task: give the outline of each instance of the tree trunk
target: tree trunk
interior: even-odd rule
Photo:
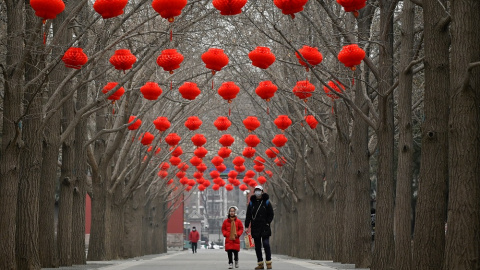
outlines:
[[[452,37],[450,75],[451,89],[449,131],[449,191],[448,216],[445,255],[445,269],[480,269],[480,119],[480,51],[477,46],[480,42],[480,29],[478,25],[480,18],[480,2],[473,0],[460,0],[451,2],[451,15],[452,21],[450,33]]]
[[[424,25],[425,81],[424,104],[425,121],[422,125],[422,148],[419,186],[416,207],[416,213],[414,233],[413,262],[413,269],[421,269],[430,270],[443,269],[445,240],[445,229],[447,194],[448,160],[448,143],[447,139],[449,90],[449,49],[450,39],[448,31],[448,24],[444,21],[447,15],[444,8],[448,1],[425,1],[423,7]]]
[[[412,119],[412,84],[413,76],[412,69],[408,67],[414,56],[414,25],[415,9],[414,4],[410,1],[404,1],[402,14],[401,45],[400,53],[402,56],[400,60],[399,89],[398,105],[399,125],[398,156],[397,177],[395,203],[395,270],[408,270],[412,269],[412,195],[413,171],[413,154],[414,150],[413,146]]]

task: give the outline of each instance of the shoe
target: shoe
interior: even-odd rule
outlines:
[[[272,261],[266,261],[267,270],[268,269],[272,269]]]
[[[237,261],[235,261],[235,268],[239,268],[239,262]]]
[[[257,268],[256,266],[254,269],[264,269],[264,262],[262,261],[263,262],[258,262]]]
[[[230,263],[228,269],[233,269],[233,263]]]

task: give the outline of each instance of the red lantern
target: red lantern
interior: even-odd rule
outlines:
[[[233,144],[235,139],[229,134],[224,134],[224,136],[223,134],[219,140],[219,143],[223,145],[224,147],[228,147],[232,145]]]
[[[127,49],[120,49],[115,51],[114,55],[109,60],[112,65],[118,70],[122,70],[124,71],[132,68],[133,64],[136,62],[137,58]]]
[[[170,147],[169,151],[170,151],[172,156],[174,156],[178,157],[183,154],[183,151],[181,147],[179,146],[175,147]]]
[[[169,185],[173,183],[174,181],[175,180],[171,179],[165,184]]]
[[[31,6],[35,11],[35,15],[42,18],[44,21],[48,19],[55,19],[57,15],[61,13],[65,8],[65,3],[61,0],[30,0],[30,4]]]
[[[246,144],[250,147],[255,147],[260,143],[260,139],[255,135],[253,134],[251,134],[247,136],[244,141],[245,141]]]
[[[153,121],[154,126],[155,124],[156,129],[160,131],[160,132],[164,132],[165,131],[169,128],[171,124],[168,119],[167,117],[158,117],[157,119]]]
[[[244,7],[247,2],[247,0],[213,0],[212,4],[215,8],[221,12],[220,14],[223,15],[236,15],[241,13],[241,9]]]
[[[194,116],[190,116],[185,122],[185,126],[190,130],[197,130],[202,124],[203,123],[198,117]]]
[[[204,158],[208,152],[204,147],[199,147],[195,150],[194,151],[194,155],[200,158]]]
[[[180,178],[179,182],[183,185],[189,184],[188,183],[188,178],[184,176],[185,177]]]
[[[212,158],[211,162],[214,166],[218,166],[223,163],[224,159],[219,156],[214,156],[216,157]]]
[[[165,171],[169,169],[170,167],[169,163],[165,162],[161,162],[163,163],[160,163],[159,167],[160,169]]]
[[[248,170],[245,174],[245,176],[249,178],[252,178],[257,175],[256,174],[254,171],[250,170]]]
[[[254,159],[253,163],[254,161],[255,165],[265,165],[263,164],[267,161],[266,160],[259,156],[258,156]]]
[[[157,155],[159,152],[160,154],[161,148],[157,147],[155,151],[155,155]]]
[[[158,84],[154,82],[146,82],[145,85],[140,88],[140,92],[141,92],[145,99],[150,100],[157,100],[160,95],[162,94],[162,90]]]
[[[265,154],[270,158],[275,158],[279,152],[279,150],[278,149],[274,147],[271,147],[265,151]]]
[[[274,4],[280,9],[281,9],[283,14],[288,15],[289,15],[294,19],[295,17],[295,13],[302,11],[303,11],[303,6],[309,1],[307,0],[274,0]]]
[[[276,158],[274,162],[275,162],[277,166],[281,167],[286,164],[286,160],[285,157],[279,157],[281,158]]]
[[[161,178],[163,179],[167,177],[168,176],[168,172],[163,170],[160,170],[157,175]]]
[[[174,22],[174,17],[178,16],[181,14],[182,10],[186,5],[187,4],[187,0],[153,0],[152,5],[153,9],[158,13],[159,13],[161,17],[166,19],[170,22]]]
[[[240,173],[244,171],[245,170],[245,166],[243,165],[239,165],[241,166],[234,166],[235,171],[236,171]]]
[[[241,166],[243,165],[245,161],[244,158],[240,157],[242,156],[238,156],[234,158],[232,162],[235,166]]]
[[[103,19],[107,19],[111,18],[116,17],[124,13],[123,9],[124,9],[128,2],[128,0],[96,0],[94,4],[93,5],[94,10],[101,15]]]
[[[195,134],[191,139],[191,140],[195,146],[199,147],[203,146],[206,142],[207,141],[204,135],[200,134]]]
[[[234,179],[238,176],[238,172],[234,171],[230,171],[228,174],[228,177]]]
[[[223,163],[217,166],[214,167],[220,172],[222,172],[226,170],[226,167]]]
[[[244,191],[248,189],[248,187],[244,184],[243,184],[239,186],[239,189],[242,191]]]
[[[247,118],[243,120],[243,123],[246,128],[249,132],[251,132],[258,128],[260,125],[260,121],[256,118],[258,117],[252,116],[248,116]]]
[[[247,158],[251,158],[255,155],[256,151],[255,148],[250,147],[246,147],[241,154]]]
[[[142,121],[135,116],[131,115],[133,116],[130,116],[128,123],[132,123],[130,122],[134,121],[134,123],[129,125],[128,128],[130,130],[135,130],[139,128],[142,123]]]
[[[183,98],[189,100],[194,100],[201,92],[196,83],[190,82],[186,82],[181,86],[179,87],[179,91]]]
[[[229,184],[225,186],[225,188],[227,191],[231,191],[235,188],[230,184]]]
[[[315,86],[308,81],[306,80],[304,81],[298,81],[296,85],[293,89],[293,93],[299,98],[305,101],[312,95],[311,93],[315,90]]]
[[[249,59],[252,61],[252,65],[263,69],[267,69],[269,66],[275,62],[275,56],[270,50],[270,48],[266,47],[262,47],[258,46],[260,47],[256,47],[256,49],[251,51],[248,55]]]
[[[84,53],[82,48],[72,47],[71,46],[64,54],[62,58],[62,60],[65,64],[66,67],[69,68],[79,69],[88,62],[88,58],[86,54]]]
[[[191,187],[195,186],[196,182],[195,180],[191,179],[190,178],[187,184],[190,186],[185,190],[190,191],[191,189]]]
[[[345,88],[340,82],[334,83],[333,81],[329,81],[328,84],[329,87],[325,86],[323,88],[326,95],[332,99],[337,99],[340,97],[335,94],[332,93],[330,89],[331,88],[336,91],[334,92],[342,93],[345,89]],[[336,85],[338,85],[342,88],[340,88]]]
[[[186,172],[182,171],[180,171],[176,173],[176,177],[180,179],[184,178],[186,174]]]
[[[360,48],[357,44],[353,44],[345,46],[344,46],[338,55],[338,60],[344,64],[347,67],[354,71],[356,68],[355,66],[360,64],[363,59],[364,59],[366,55],[364,50]]]
[[[307,123],[311,128],[311,129],[315,129],[318,124],[318,122],[314,116],[313,115],[309,115],[305,117],[305,120]]]
[[[338,3],[344,8],[345,12],[353,12],[353,14],[356,18],[359,15],[358,10],[359,10],[366,6],[366,0],[337,0],[337,4]]]
[[[143,136],[141,140],[141,143],[144,145],[150,145],[152,143],[154,139],[154,135],[148,132],[146,132]]]
[[[277,127],[278,128],[283,131],[289,127],[292,123],[291,119],[286,115],[279,115],[274,121],[274,123]]]
[[[237,97],[235,96],[239,93],[240,89],[234,82],[224,82],[220,87],[218,90],[218,94],[224,99],[228,101],[228,103],[230,103],[233,101],[231,100]]]
[[[184,59],[183,55],[179,53],[176,49],[166,49],[161,52],[156,61],[158,65],[162,67],[165,71],[169,71],[170,74],[173,74],[173,70],[179,68]],[[165,0],[168,1],[174,1],[172,0]]]
[[[217,171],[211,171],[209,174],[212,179],[216,179],[216,178],[220,177],[220,173]]]
[[[110,100],[115,101],[120,99],[123,94],[125,93],[125,89],[122,87],[120,87],[112,94],[106,99]],[[110,91],[114,89],[118,84],[119,83],[114,82],[110,82],[103,88],[102,93],[106,94]]]
[[[170,164],[173,164],[171,165],[176,166],[181,163],[181,159],[179,157],[175,156],[171,156],[169,160]]]
[[[221,147],[218,152],[218,156],[222,157],[223,158],[228,158],[230,155],[232,151],[232,150],[226,147]]]
[[[274,96],[276,91],[279,88],[270,81],[261,81],[255,91],[256,94],[260,97],[268,102],[269,102],[272,97]]]
[[[204,191],[206,188],[206,187],[200,184],[198,187],[199,192],[200,191]]]
[[[263,176],[261,176],[257,178],[257,181],[262,185],[264,185],[267,181],[267,179]]]
[[[289,140],[282,134],[278,134],[272,139],[272,143],[278,147],[283,147],[286,143]]]
[[[204,181],[203,186],[207,187],[211,185],[209,184],[211,184],[209,180],[205,180],[205,183]]]
[[[181,138],[177,133],[170,133],[165,137],[165,141],[168,145],[172,146],[176,146],[180,142]]]
[[[214,184],[212,187],[212,189],[216,191],[219,190],[220,186],[218,184]]]
[[[231,122],[227,117],[223,116],[219,116],[214,122],[215,127],[220,131],[225,131],[230,127],[231,123]]]
[[[200,186],[201,185],[204,183],[205,179],[203,177],[203,173],[201,172],[196,172],[195,171],[194,176],[197,180],[197,182]],[[201,176],[197,178],[196,175],[200,175]]]
[[[196,156],[194,156],[190,159],[190,163],[194,166],[196,167],[197,166],[201,164],[202,163],[202,159]]]
[[[203,173],[207,168],[205,164],[203,163],[202,163],[196,167],[198,171],[202,172]]]
[[[264,165],[259,165],[255,164],[253,167],[255,171],[260,172],[262,172],[264,169]]]
[[[228,56],[226,55],[222,49],[214,48],[210,48],[207,52],[203,53],[201,57],[202,61],[206,64],[206,68],[212,70],[212,74],[215,75],[216,71],[220,71],[222,68],[228,64],[229,60]],[[215,0],[214,1],[214,6],[215,4]]]
[[[177,168],[182,171],[185,172],[188,170],[189,166],[185,163],[181,163],[177,165]]]
[[[317,48],[312,47],[304,45],[303,48],[299,49],[298,51],[312,67],[314,67],[322,62],[323,58],[322,54],[319,52]],[[309,66],[305,63],[297,52],[295,54],[299,62],[302,66],[305,66],[307,71],[309,71]]]

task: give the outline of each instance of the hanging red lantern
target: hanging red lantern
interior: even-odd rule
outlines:
[[[354,71],[356,68],[355,66],[360,64],[363,59],[365,58],[366,54],[364,50],[360,48],[357,44],[350,44],[352,45],[347,45],[342,48],[338,55],[338,60],[344,64],[347,67]]]
[[[158,13],[159,13],[162,18],[166,19],[170,22],[174,22],[174,17],[178,16],[181,14],[182,10],[186,5],[187,4],[187,0],[153,0],[152,5],[153,9]]]
[[[219,156],[214,156],[216,157],[212,158],[211,162],[214,166],[218,166],[223,163],[224,159]]]
[[[220,177],[220,173],[217,171],[211,171],[209,174],[212,179],[216,179],[216,178]]]
[[[198,187],[199,192],[200,191],[204,191],[206,188],[206,187],[200,184]]]
[[[203,53],[201,57],[202,61],[206,64],[206,68],[212,70],[212,74],[215,75],[216,71],[220,71],[222,68],[228,64],[229,60],[228,56],[226,55],[222,49],[215,48],[211,48],[206,51],[208,52]]]
[[[252,116],[248,116],[247,118],[243,120],[243,123],[246,128],[249,132],[251,132],[258,128],[260,125],[260,121],[256,118],[258,117]]]
[[[259,137],[253,134],[251,134],[247,136],[244,141],[245,141],[246,144],[250,147],[255,147],[261,142],[259,138],[257,138]]]
[[[272,139],[272,143],[278,147],[283,147],[286,143],[289,140],[285,137],[286,136],[282,134],[278,134]]]
[[[201,172],[196,172],[195,171],[194,176],[197,180],[197,182],[200,186],[201,185],[204,183],[205,179],[203,177],[203,173]],[[197,178],[196,176],[199,175],[201,176]]]
[[[275,56],[268,47],[261,47],[259,46],[255,48],[257,49],[251,51],[248,55],[249,59],[252,61],[252,65],[263,69],[267,69],[269,66],[275,62]]]
[[[84,53],[82,48],[74,47],[70,47],[64,54],[62,58],[62,60],[67,68],[79,69],[88,62],[88,58],[86,54]]]
[[[241,13],[241,9],[244,7],[247,2],[247,0],[213,0],[212,3],[215,8],[221,12],[220,14],[223,15],[236,15]]]
[[[109,61],[117,70],[123,70],[125,73],[125,70],[131,69],[133,65],[137,60],[137,58],[127,49],[120,49],[115,51],[114,56],[113,54]]]
[[[122,87],[120,87],[112,94],[106,99],[110,100],[115,101],[120,99],[123,94],[125,93],[125,89]],[[106,94],[115,88],[118,84],[117,82],[110,82],[103,88],[102,93]]]
[[[208,152],[204,147],[198,147],[198,148],[194,150],[194,155],[200,158],[204,158]]]
[[[230,155],[232,151],[232,150],[226,147],[221,147],[218,152],[218,156],[222,157],[223,158],[228,158]]]
[[[224,134],[224,136],[223,134],[219,140],[219,143],[223,145],[224,147],[228,147],[232,145],[233,144],[235,139],[229,134]]]
[[[239,189],[242,191],[244,191],[248,189],[248,187],[244,184],[243,184],[239,186]]]
[[[220,187],[218,184],[214,184],[212,187],[213,190],[218,191]]]
[[[155,155],[156,155],[161,152],[161,148],[157,147],[155,151]]]
[[[188,183],[187,183],[189,187],[188,186],[186,190],[189,191],[190,191],[193,186],[195,186],[196,182],[195,180],[191,179],[189,179]]]
[[[337,4],[338,3],[344,8],[345,12],[353,12],[354,17],[358,17],[359,14],[358,11],[366,6],[366,0],[337,0]]]
[[[239,93],[240,89],[234,82],[224,82],[220,87],[218,90],[218,93],[223,99],[228,101],[228,103],[231,103],[234,98],[236,98],[236,95]]]
[[[198,171],[202,172],[202,174],[205,170],[206,172],[207,166],[203,163],[202,163],[196,167]]]
[[[211,182],[209,180],[205,180],[205,181],[202,185],[206,187],[207,187],[211,185]]]
[[[165,141],[168,145],[172,146],[176,146],[180,142],[181,138],[177,133],[170,133],[165,137]]]
[[[258,156],[253,160],[255,161],[253,161],[255,165],[265,165],[263,164],[267,161],[266,160],[259,156]]]
[[[318,124],[318,122],[314,116],[313,115],[309,115],[305,117],[305,120],[307,123],[311,128],[311,129],[315,129]]]
[[[235,188],[230,184],[229,184],[225,186],[225,188],[227,191],[231,191]]]
[[[246,177],[251,178],[255,177],[256,175],[257,174],[253,171],[252,170],[248,170],[245,174]]]
[[[244,164],[245,160],[245,159],[240,156],[238,156],[234,158],[232,162],[235,166],[242,166]]]
[[[277,166],[281,167],[286,164],[286,160],[285,157],[281,157],[279,158],[277,157],[274,162],[275,162]]]
[[[265,151],[265,153],[269,158],[275,158],[279,152],[279,150],[278,149],[274,147],[271,147],[269,148]]]
[[[167,117],[158,117],[157,119],[153,121],[154,126],[155,124],[156,129],[162,132],[166,131],[171,125]]]
[[[247,158],[251,158],[255,155],[256,151],[255,148],[250,147],[246,147],[241,154]]]
[[[312,47],[304,45],[303,48],[299,49],[298,51],[309,64],[313,67],[314,67],[322,62],[323,58],[322,54],[320,53],[316,47]],[[307,71],[309,71],[309,66],[305,63],[297,52],[295,54],[299,62],[302,66],[305,66]]]
[[[176,166],[181,163],[181,159],[177,156],[171,156],[169,160],[170,164],[173,164],[171,165]]]
[[[187,118],[184,125],[190,130],[196,130],[201,126],[203,122],[196,116],[191,116]]]
[[[274,175],[273,174],[270,170],[266,170],[268,171],[265,171],[265,174],[269,176],[270,178]]]
[[[191,140],[195,146],[199,147],[203,146],[206,142],[207,141],[204,135],[202,134],[195,134],[191,139]]]
[[[226,170],[226,167],[223,163],[217,166],[214,167],[220,172],[222,172]]]
[[[263,176],[259,176],[257,179],[258,182],[262,185],[264,185],[267,181],[267,179]]]
[[[333,93],[332,92],[330,89],[331,87],[335,92],[342,93],[345,89],[345,87],[339,82],[337,81],[335,84],[333,81],[329,81],[327,85],[330,87],[324,86],[323,89],[327,96],[334,100],[339,98],[339,96]],[[340,88],[337,86],[338,84],[340,87]]]
[[[239,172],[240,173],[244,171],[245,170],[245,166],[244,165],[240,165],[238,166],[234,166],[235,171]]]
[[[179,68],[184,59],[183,55],[179,53],[176,49],[164,49],[158,57],[156,61],[158,65],[162,67],[165,71],[169,71],[170,75],[171,73],[172,75],[174,70]],[[170,1],[172,0],[168,0],[166,1]]]
[[[253,167],[255,171],[260,172],[262,172],[264,169],[264,165],[259,165],[255,164]]]
[[[170,147],[169,151],[170,151],[172,156],[174,156],[178,157],[183,154],[183,151],[181,147],[179,146],[175,146],[177,147]]]
[[[181,163],[177,165],[177,168],[181,171],[186,172],[188,170],[189,166],[185,163]]]
[[[128,127],[129,130],[134,130],[138,129],[141,126],[142,122],[142,121],[135,116],[131,115],[128,122],[130,125]],[[130,124],[133,120],[135,122],[132,124]]]
[[[295,16],[295,13],[302,11],[304,6],[308,1],[309,0],[274,0],[274,4],[280,9],[281,9],[283,14],[288,15],[290,15],[294,20]]]
[[[261,81],[255,91],[256,94],[260,97],[268,102],[269,102],[272,97],[274,96],[276,91],[277,91],[278,87],[270,81]]]
[[[304,81],[298,81],[293,89],[293,93],[299,98],[305,101],[305,103],[310,96],[311,98],[312,93],[315,89],[315,86],[308,81],[306,80]]]
[[[215,127],[220,131],[225,131],[231,126],[231,122],[228,118],[228,117],[223,116],[219,116],[214,122]]]
[[[160,170],[157,175],[161,178],[163,179],[167,177],[168,176],[168,172],[163,170]]]
[[[161,162],[163,163],[160,163],[159,167],[160,169],[165,171],[169,169],[170,167],[169,163],[165,162]]]
[[[144,145],[150,145],[152,143],[154,139],[154,135],[149,132],[146,132],[143,136],[141,140],[141,143]]]
[[[185,177],[186,173],[187,172],[182,171],[180,171],[176,173],[176,177],[179,179],[181,179]]]
[[[279,115],[274,121],[274,123],[277,127],[278,128],[283,131],[289,127],[292,123],[291,119],[286,115]]]
[[[61,13],[65,9],[65,5],[63,1],[61,0],[30,0],[30,4],[31,6],[35,11],[35,15],[43,19],[44,21],[50,19],[55,19],[57,15]]]
[[[228,174],[228,177],[234,179],[238,176],[238,172],[234,171],[230,171]]]
[[[163,92],[159,85],[155,82],[146,82],[145,85],[140,88],[140,91],[145,99],[150,100],[157,100],[158,98],[162,93]]]
[[[190,163],[194,166],[196,167],[197,166],[201,164],[202,163],[202,159],[196,156],[194,156],[190,159]]]
[[[103,19],[107,19],[111,18],[116,17],[124,13],[123,9],[127,6],[128,0],[96,0],[94,4],[93,5],[94,10],[101,15]]]
[[[181,177],[179,181],[182,185],[187,185],[188,183],[188,178],[184,176],[185,177]]]
[[[167,185],[171,185],[174,181],[174,179],[170,179],[166,184]]]
[[[190,82],[186,82],[181,86],[179,87],[179,91],[183,98],[189,100],[194,100],[201,92],[196,83]]]

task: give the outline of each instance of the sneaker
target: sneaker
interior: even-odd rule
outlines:
[[[235,268],[239,268],[239,262],[237,261],[235,261]]]
[[[233,263],[230,263],[228,269],[233,269]]]

